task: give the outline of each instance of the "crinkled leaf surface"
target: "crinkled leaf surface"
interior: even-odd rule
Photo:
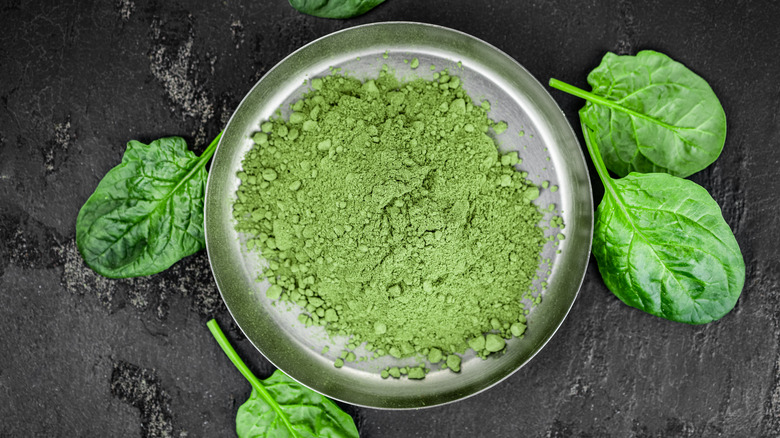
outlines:
[[[661,53],[643,50],[635,56],[623,56],[607,53],[599,66],[588,75],[588,82],[593,88],[592,93],[605,98],[621,108],[628,109],[631,113],[590,101],[586,103],[584,121],[596,134],[605,165],[619,176],[624,176],[631,172],[663,172],[682,177],[688,176],[705,168],[719,156],[724,145],[726,133],[726,117],[720,102],[707,82],[680,63]]]
[[[239,408],[236,418],[236,431],[239,438],[262,437],[291,437],[298,436],[307,438],[312,437],[358,437],[358,432],[353,420],[350,416],[341,410],[329,399],[301,385],[278,370],[262,384],[286,416],[290,425],[297,435],[293,435],[284,420],[270,404],[253,389],[250,398]]]
[[[129,142],[121,163],[107,173],[79,212],[76,227],[76,240],[78,248],[88,266],[105,277],[120,278],[149,275],[163,271],[182,258],[198,251],[205,246],[203,226],[204,193],[207,174],[198,157],[188,150],[186,142],[177,136],[155,140],[148,145],[135,141]]]
[[[329,18],[342,19],[349,18],[364,14],[386,0],[289,0],[290,5],[298,11],[306,14],[324,18]]]
[[[593,250],[601,275],[609,289],[625,303],[654,315],[671,320],[693,324],[700,324],[719,319],[734,307],[744,284],[745,266],[738,244],[722,215],[719,207],[704,188],[688,180],[661,173],[645,174],[631,173],[625,178],[613,180],[596,212]]]

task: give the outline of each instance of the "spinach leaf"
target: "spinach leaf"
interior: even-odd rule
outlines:
[[[591,93],[553,79],[550,86],[586,99],[586,124],[595,134],[601,146],[606,167],[622,177],[631,172],[664,172],[677,176],[686,177],[707,167],[719,156],[724,145],[726,133],[726,117],[720,102],[706,81],[681,64],[661,53],[643,50],[635,56],[623,56],[607,53],[599,66],[587,76],[592,89]]]
[[[163,271],[182,258],[198,251],[204,247],[203,212],[204,195],[207,173],[204,167],[216,148],[221,133],[198,158],[191,152],[182,138],[174,137],[158,139],[148,145],[135,141],[129,142],[121,163],[108,172],[79,212],[76,225],[76,244],[87,265],[104,277],[121,278],[150,275]]]
[[[580,112],[583,132],[587,148],[605,188],[605,195],[596,212],[593,251],[606,286],[623,302],[651,314],[670,320],[692,324],[700,324],[719,319],[734,307],[744,285],[745,265],[738,244],[722,215],[719,207],[704,188],[688,180],[662,173],[641,174],[632,173],[621,179],[613,180],[609,175],[598,149],[598,132],[591,128],[588,119],[595,116],[584,108]]]
[[[254,388],[249,399],[239,408],[236,419],[236,431],[239,438],[250,437],[358,437],[358,432],[353,420],[350,416],[338,408],[332,401],[294,381],[279,370],[262,382],[254,376],[229,343],[216,321],[212,319],[207,324],[210,331],[228,357]]]
[[[344,19],[362,15],[386,0],[288,0],[291,6],[300,12],[318,17],[325,18]]]

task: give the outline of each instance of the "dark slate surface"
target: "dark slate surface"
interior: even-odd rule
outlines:
[[[329,21],[298,14],[282,0],[50,2],[3,1],[0,5],[0,383],[0,436],[232,436],[235,411],[249,393],[249,386],[231,366],[203,325],[215,315],[255,372],[264,378],[273,370],[232,324],[215,288],[204,252],[184,260],[167,272],[148,278],[118,281],[99,278],[83,265],[74,244],[76,214],[105,172],[119,162],[127,140],[183,135],[198,152],[221,128],[244,94],[266,71],[294,49],[332,31],[371,21],[408,20],[441,24],[473,34],[508,52],[543,82],[552,75],[580,86],[606,50],[630,53],[649,48],[664,51],[707,78],[728,114],[729,133],[724,152],[715,164],[692,178],[712,193],[737,236],[747,263],[747,281],[737,308],[720,321],[701,327],[671,323],[626,307],[607,291],[592,261],[577,303],[561,330],[536,359],[502,384],[469,400],[422,411],[392,412],[347,407],[364,436],[640,436],[777,436],[780,432],[780,311],[778,262],[780,131],[780,4],[775,2],[579,1],[427,1],[391,0],[365,16],[347,21]],[[572,123],[582,102],[558,92],[552,92]]]

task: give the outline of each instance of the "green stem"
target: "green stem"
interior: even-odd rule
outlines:
[[[581,122],[581,127],[586,146],[590,156],[598,175],[605,187],[608,186],[612,186],[614,183],[604,163],[598,147],[591,137],[591,133],[589,129],[582,119],[580,114]]]
[[[199,162],[195,165],[196,169],[197,167],[205,165],[208,161],[213,155],[220,140],[223,133],[222,130],[212,141],[207,147],[204,151],[199,158]]]
[[[205,165],[214,153],[222,135],[221,131],[204,151],[201,155],[196,163],[188,172],[167,195],[164,200],[166,200],[170,195],[174,193],[184,184],[201,168],[205,166]]]
[[[631,217],[625,206],[625,202],[619,190],[616,186],[614,179],[610,177],[609,173],[604,163],[597,144],[595,140],[591,137],[592,133],[582,119],[582,114],[580,114],[582,133],[590,156],[598,174],[606,190],[606,194],[612,197],[617,207],[628,221],[633,224]]]
[[[610,176],[608,171],[604,163],[597,144],[591,137],[591,132],[583,120],[582,109],[579,115],[581,123],[582,134],[588,151],[597,173],[605,188],[614,198],[621,199],[615,187],[614,181]],[[568,93],[597,103],[601,103],[601,101],[610,102],[609,107],[612,102],[553,78],[551,78],[548,84],[552,87]]]
[[[584,99],[590,102],[608,107],[625,113],[635,117],[640,118],[661,126],[674,132],[679,129],[662,121],[641,113],[635,111],[625,107],[616,102],[586,91],[556,79],[552,78],[549,81],[549,85],[554,88]]]
[[[253,388],[269,406],[271,406],[282,420],[293,437],[300,437],[300,435],[292,426],[287,416],[275,400],[263,385],[260,380],[255,377],[233,348],[222,331],[214,318],[207,322],[207,326],[215,339],[228,357],[241,374],[247,379]],[[210,150],[207,148],[203,156]]]

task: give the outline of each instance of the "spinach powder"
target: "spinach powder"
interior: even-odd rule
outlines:
[[[505,349],[504,339],[523,336],[528,310],[521,300],[530,297],[545,238],[539,223],[542,216],[532,201],[539,196],[539,188],[513,167],[520,162],[516,152],[501,155],[488,132],[494,124],[485,113],[489,105],[475,106],[456,77],[441,71],[432,82],[420,79],[403,84],[384,69],[378,79],[364,82],[336,74],[311,80],[311,91],[292,105],[289,118],[275,117],[263,123],[254,138],[255,145],[244,158],[234,211],[238,231],[248,234],[248,249],[261,251],[269,266],[260,274],[272,283],[267,297],[295,303],[303,309],[299,320],[307,325],[323,325],[329,334],[350,336],[350,347],[364,343],[375,356],[422,357],[458,372],[461,358],[455,355],[473,347],[481,357]],[[358,359],[351,351],[337,360],[336,366]],[[409,378],[424,378],[423,367],[409,369]]]

